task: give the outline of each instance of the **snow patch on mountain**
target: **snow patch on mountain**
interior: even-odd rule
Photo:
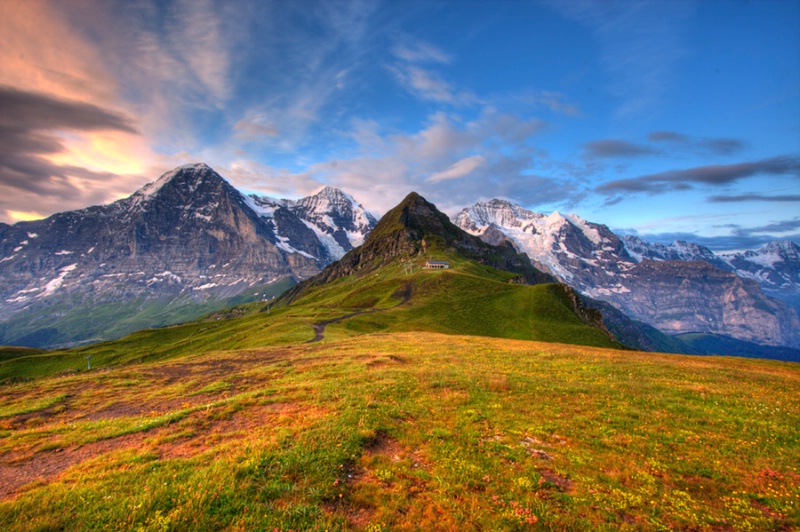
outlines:
[[[339,260],[346,252],[342,247],[335,239],[332,235],[322,230],[321,228],[310,221],[306,220],[301,220],[305,225],[313,231],[321,243],[325,248],[329,257],[333,260]]]
[[[79,263],[74,263],[60,269],[58,276],[47,283],[44,287],[44,291],[36,297],[45,297],[54,293],[61,287],[68,274],[76,269]]]

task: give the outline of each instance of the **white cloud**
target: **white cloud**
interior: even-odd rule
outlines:
[[[433,183],[441,181],[461,178],[470,174],[476,169],[486,163],[486,159],[479,155],[474,155],[460,160],[454,163],[445,171],[435,173],[428,178],[428,181]]]
[[[527,120],[486,108],[475,120],[466,121],[442,112],[431,115],[426,125],[417,131],[406,133],[385,130],[377,122],[370,120],[355,120],[349,133],[356,146],[350,156],[331,161],[318,162],[297,173],[241,163],[229,174],[237,184],[251,183],[250,188],[294,198],[315,192],[323,184],[332,184],[352,194],[368,208],[380,214],[395,205],[412,190],[418,192],[447,212],[453,212],[477,200],[503,196],[528,206],[557,202],[576,195],[576,191],[560,181],[536,174],[535,169],[539,164],[540,151],[530,145],[532,138],[542,127],[541,121],[534,119]]]

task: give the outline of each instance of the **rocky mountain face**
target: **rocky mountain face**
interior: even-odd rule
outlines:
[[[796,245],[772,244],[771,251],[752,252],[748,263],[746,258],[719,257],[703,246],[677,242],[671,246],[651,245],[635,237],[620,238],[605,226],[588,222],[576,216],[554,213],[549,216],[531,212],[503,200],[491,200],[465,209],[456,216],[456,224],[470,233],[495,243],[505,238],[529,257],[535,265],[590,297],[609,302],[630,316],[670,334],[695,332],[716,334],[768,345],[800,347],[800,322],[795,311],[781,302],[767,296],[755,279],[764,279],[784,289],[786,283],[798,285],[797,268],[792,270],[791,258]],[[780,264],[787,265],[771,274],[747,267]],[[790,260],[776,259],[785,255]]]
[[[657,261],[672,260],[705,261],[722,270],[732,272],[743,279],[751,279],[759,284],[766,294],[789,304],[800,312],[800,247],[790,241],[774,241],[757,250],[751,250],[738,253],[717,255],[704,246],[678,241],[668,245],[649,243],[635,236],[625,235],[622,239],[630,255],[640,260],[647,259]]]
[[[130,196],[109,205],[56,214],[44,220],[0,226],[0,343],[48,346],[108,338],[103,331],[111,321],[118,322],[150,309],[148,300],[175,307],[217,300],[222,302],[254,287],[269,285],[282,278],[302,279],[316,274],[342,250],[370,230],[375,220],[350,197],[328,187],[315,196],[294,202],[269,200],[244,196],[207,165],[185,165],[167,173]],[[79,314],[106,305],[108,319],[76,327],[59,326]],[[19,320],[38,319],[36,327],[22,327]],[[116,335],[131,332],[122,328]],[[134,308],[127,304],[136,301]]]

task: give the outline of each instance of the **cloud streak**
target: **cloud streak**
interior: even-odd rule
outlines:
[[[457,179],[467,176],[478,168],[486,163],[486,159],[480,155],[474,155],[460,160],[454,163],[446,170],[441,172],[437,172],[431,175],[427,180],[432,183],[441,181]]]
[[[703,154],[708,154],[722,156],[730,156],[741,152],[745,148],[745,144],[741,139],[727,138],[716,138],[710,139],[696,138],[673,131],[655,131],[648,134],[648,139],[652,142],[671,144],[673,148],[689,150]]]
[[[796,157],[787,156],[764,159],[759,161],[724,165],[717,165],[701,166],[684,170],[676,170],[641,176],[635,178],[615,180],[603,184],[595,188],[597,192],[607,194],[630,193],[643,193],[652,195],[672,191],[688,190],[698,185],[720,186],[733,183],[742,179],[760,175],[785,175],[800,177],[800,158]]]
[[[742,194],[740,195],[713,195],[708,198],[708,202],[717,203],[756,202],[800,202],[800,195],[775,195],[771,196],[758,194]]]
[[[403,61],[410,63],[435,63],[446,64],[451,62],[451,56],[433,44],[417,39],[413,39],[409,37],[404,37],[401,41],[395,44],[392,49],[393,55]]]
[[[66,129],[83,131],[114,130],[130,133],[138,133],[131,119],[121,114],[87,103],[58,99],[48,95],[21,90],[6,86],[0,86],[0,108],[4,110],[0,114],[0,129],[4,132]]]
[[[456,105],[470,105],[479,103],[479,99],[475,94],[465,91],[458,91],[438,74],[432,71],[415,65],[403,64],[389,67],[389,71],[393,74],[400,85],[408,92],[421,100]]]
[[[657,150],[648,146],[617,139],[608,139],[590,142],[584,145],[585,152],[588,157],[599,158],[636,157],[660,153]]]

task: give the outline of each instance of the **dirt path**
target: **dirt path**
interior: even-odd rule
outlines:
[[[325,328],[330,324],[340,322],[356,316],[365,314],[383,312],[394,309],[407,303],[411,298],[411,283],[405,283],[403,289],[397,291],[394,295],[402,296],[401,302],[391,307],[380,309],[375,308],[367,310],[354,312],[335,318],[312,324],[311,325],[315,333],[315,337],[305,343],[313,343],[321,341],[324,337]]]

